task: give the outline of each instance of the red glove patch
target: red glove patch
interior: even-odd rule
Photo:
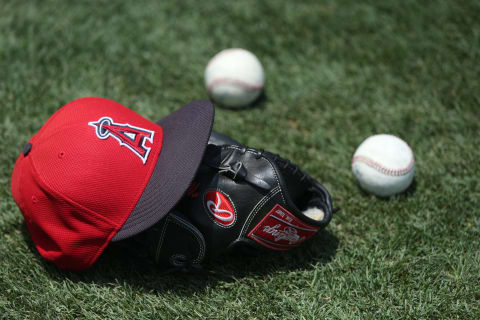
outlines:
[[[297,246],[315,234],[320,228],[309,225],[303,222],[280,205],[278,203],[257,225],[248,235],[252,239],[264,246],[274,250],[288,250]]]

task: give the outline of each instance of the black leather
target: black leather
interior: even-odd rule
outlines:
[[[327,225],[332,217],[331,199],[328,191],[315,180],[288,161],[272,153],[247,147],[224,135],[214,132],[208,145],[201,165],[188,192],[177,206],[175,212],[171,213],[147,233],[152,235],[150,239],[155,243],[155,255],[158,261],[174,265],[198,264],[205,258],[214,257],[239,244],[247,244],[254,247],[278,250],[286,250],[297,245]],[[320,221],[313,220],[303,214],[304,210],[311,206],[322,209],[325,214],[324,219]],[[233,221],[226,222],[232,214],[236,217]]]
[[[199,264],[204,259],[206,247],[203,235],[183,214],[177,211],[172,211],[166,217],[149,229],[143,235],[143,242],[148,244],[156,262],[163,263],[176,267],[186,267],[193,264]]]

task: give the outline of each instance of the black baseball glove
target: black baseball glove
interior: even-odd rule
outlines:
[[[169,264],[181,268],[199,265],[204,259],[214,257],[238,246],[245,246],[270,250],[289,250],[299,245],[327,226],[333,216],[331,196],[321,184],[290,162],[272,153],[247,147],[224,135],[213,132],[201,164],[195,178],[185,196],[174,210],[158,223],[141,235],[142,241],[150,246],[157,262]]]

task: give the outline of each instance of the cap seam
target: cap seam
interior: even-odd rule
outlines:
[[[39,137],[46,129],[44,128],[48,127],[49,122],[50,123],[60,114],[66,109],[65,106],[61,106],[63,107],[58,108],[52,116],[44,123],[40,129],[30,140],[31,141],[33,141],[35,139],[33,138],[37,139],[36,137]]]
[[[101,220],[110,224],[111,225],[116,227],[116,233],[118,230],[119,225],[115,223],[109,219],[103,216],[92,210],[85,207],[61,193],[55,190],[43,180],[39,174],[32,157],[28,157],[31,159],[26,159],[31,162],[32,168],[34,171],[35,176],[38,181],[36,182],[40,182],[50,193],[60,197],[65,200],[72,205],[78,208],[86,211],[93,214]]]
[[[108,234],[104,243],[96,250],[94,255],[89,259],[84,267],[87,268],[91,266],[98,258],[105,249],[119,229],[119,226],[109,219],[79,204],[68,197],[56,191],[45,182],[38,173],[34,162],[32,158],[29,159],[23,158],[31,163],[34,176],[38,183],[39,183],[50,193],[61,198],[66,201],[71,205],[94,215],[98,219],[103,221],[109,224],[114,227],[114,230]]]

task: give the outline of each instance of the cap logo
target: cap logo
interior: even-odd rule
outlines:
[[[208,211],[214,219],[215,222],[221,226],[228,227],[232,226],[236,219],[235,211],[230,201],[227,196],[220,192],[216,190],[211,190],[206,193],[205,198],[205,204]]]
[[[154,131],[149,130],[142,128],[133,126],[129,124],[124,124],[116,123],[109,117],[103,117],[98,120],[99,121],[87,123],[91,126],[95,127],[95,131],[98,138],[104,140],[113,137],[119,142],[120,146],[124,146],[126,147],[142,160],[143,164],[145,164],[150,153],[151,147],[145,146],[147,140],[148,141],[153,144]]]

